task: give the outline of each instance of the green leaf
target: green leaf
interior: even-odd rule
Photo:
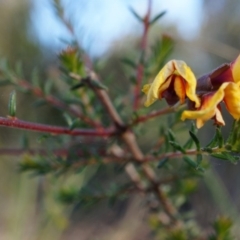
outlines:
[[[213,149],[208,147],[204,147],[203,149],[202,147],[202,151],[209,153],[212,153],[213,151]]]
[[[36,140],[40,143],[41,143],[45,141],[47,139],[51,137],[51,135],[49,134],[43,134]]]
[[[74,119],[71,124],[70,126],[70,130],[72,130],[78,127],[79,127],[80,123],[81,123],[79,119]]]
[[[4,80],[0,81],[0,86],[4,86],[12,84],[9,80]]]
[[[153,76],[155,76],[163,66],[164,65],[167,58],[172,51],[173,49],[174,43],[172,38],[166,35],[162,35],[162,40],[158,41],[152,46],[151,50],[152,54],[149,61],[150,71]]]
[[[60,189],[59,194],[58,192],[57,198],[58,200],[65,204],[73,204],[75,202],[79,199],[79,190],[75,188],[71,187],[65,188],[67,187]]]
[[[198,164],[190,158],[188,156],[184,156],[183,158],[184,160],[189,166],[194,168],[195,169],[199,168],[198,167]]]
[[[216,146],[221,147],[224,145],[224,142],[221,131],[219,127],[217,127],[214,135],[210,142],[208,143],[204,149],[209,148],[218,147]]]
[[[21,139],[21,143],[22,149],[28,149],[29,147],[29,139],[26,134],[24,134]]]
[[[53,86],[53,80],[52,82],[49,78],[44,85],[44,91],[45,95],[49,95]]]
[[[176,142],[170,141],[169,142],[175,150],[179,151],[183,153],[186,153],[185,149]]]
[[[53,170],[51,165],[50,162],[43,158],[39,157],[34,159],[34,158],[27,155],[26,155],[22,161],[19,164],[20,171],[31,171],[38,175],[46,174]]]
[[[96,81],[91,79],[90,82],[90,83],[94,88],[106,90],[107,92],[108,88],[107,87],[98,81]]]
[[[22,62],[20,61],[18,61],[15,66],[15,71],[17,75],[19,78],[23,78],[23,73]]]
[[[191,137],[195,144],[198,151],[200,150],[200,142],[198,138],[197,137],[194,132],[190,131],[189,132],[189,133]]]
[[[63,116],[67,123],[69,127],[71,126],[73,122],[70,116],[70,115],[65,112],[63,115]]]
[[[193,143],[192,137],[191,139],[190,137],[184,145],[183,148],[186,149],[190,149],[192,147]]]
[[[232,125],[232,127],[230,133],[226,142],[228,148],[232,148],[230,149],[237,152],[240,152],[240,121],[237,121],[235,120]]]
[[[173,133],[171,129],[168,129],[168,136],[170,140],[171,141],[175,141],[176,138],[174,133]]]
[[[82,106],[83,106],[83,102],[79,99],[74,97],[70,98],[63,98],[63,101],[68,104],[78,104]]]
[[[219,217],[214,224],[215,225],[213,225],[216,232],[222,235],[223,234],[224,234],[231,228],[233,224],[231,220],[232,219],[230,219],[226,217]]]
[[[136,69],[137,66],[135,62],[128,58],[122,58],[121,61],[122,62],[130,67],[133,67],[131,68]]]
[[[34,106],[32,107],[39,107],[43,106],[47,104],[47,101],[44,99],[36,99],[38,100],[34,101],[32,105]]]
[[[60,53],[59,58],[63,67],[65,68],[68,73],[73,73],[77,74],[81,76],[86,76],[85,67],[79,51],[75,46],[70,46],[68,47]]]
[[[157,163],[157,168],[159,168],[159,169],[163,167],[164,167],[164,166],[168,161],[170,159],[166,158],[164,159],[159,161],[158,165]]]
[[[87,85],[85,81],[81,81],[81,82],[75,85],[70,88],[71,90],[75,90],[86,86]]]
[[[140,21],[141,22],[143,22],[143,20],[135,11],[132,7],[129,7],[130,12],[136,17],[136,19]]]
[[[216,128],[216,132],[218,143],[218,145],[220,148],[223,147],[224,143],[224,140],[222,135],[221,128],[219,127]]]
[[[203,156],[202,158],[202,154],[197,154],[196,159],[197,157],[196,161],[197,159],[197,165],[199,166],[201,164]]]
[[[239,162],[239,157],[237,156],[235,156],[228,152],[223,152],[219,153],[212,153],[211,156],[213,156],[213,157],[221,159],[230,161],[232,163],[236,164],[237,162],[238,160]]]
[[[218,219],[214,222],[213,227],[215,231],[215,233],[209,237],[209,240],[232,240],[237,239],[231,235],[231,231],[230,231],[233,225],[233,222],[229,218],[225,216],[220,216],[222,217],[218,217]]]
[[[15,90],[11,92],[10,95],[8,107],[8,112],[9,116],[14,117],[16,116],[16,92]]]
[[[150,21],[150,25],[152,25],[161,18],[168,12],[165,11],[163,11],[157,15]]]
[[[33,86],[36,87],[40,87],[39,71],[37,68],[34,68],[31,75],[31,81]]]

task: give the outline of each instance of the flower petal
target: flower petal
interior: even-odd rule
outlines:
[[[197,82],[195,76],[190,68],[190,67],[187,66],[185,62],[181,61],[178,61],[174,60],[174,65],[179,75],[183,77],[187,84],[186,85],[186,94],[191,101],[195,102],[195,107],[199,107],[200,106],[200,102],[196,94],[196,88]]]
[[[148,94],[149,90],[151,86],[151,84],[145,84],[143,87],[142,92],[145,92],[143,93]]]
[[[185,100],[186,92],[185,83],[184,79],[181,79],[183,78],[179,76],[175,76],[174,81],[174,89],[176,93],[176,94],[179,98],[180,99],[180,103],[183,104]]]
[[[169,87],[171,83],[172,77],[169,77],[166,82],[163,83],[159,89],[159,99],[163,98],[162,97],[162,93],[169,88]]]
[[[234,119],[239,120],[240,118],[240,82],[236,83],[230,83],[226,86],[225,91],[224,101],[229,112],[232,115]]]
[[[216,112],[215,119],[214,119],[217,125],[221,125],[224,126],[225,125],[225,121],[223,119],[222,114],[218,106],[216,109]]]
[[[225,93],[225,89],[228,85],[233,83],[224,83],[218,90],[218,91],[207,94],[202,97],[202,104],[199,110],[191,111],[187,110],[183,112],[181,118],[182,120],[189,119],[196,119],[197,121],[197,128],[201,128],[205,122],[214,117],[218,121],[224,126],[224,122],[218,111],[219,111],[217,107],[219,103],[223,100]]]
[[[162,85],[171,75],[174,71],[175,70],[172,61],[170,61],[162,68],[155,78],[153,82],[148,90],[147,94],[147,98],[144,105],[147,107],[154,103],[159,97],[159,90]],[[145,93],[147,87],[145,87],[145,91],[143,90]]]
[[[235,61],[231,63],[232,77],[233,75],[234,82],[238,83],[239,81],[240,83],[240,54]]]

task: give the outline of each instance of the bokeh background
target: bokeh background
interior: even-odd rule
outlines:
[[[127,201],[118,203],[111,209],[106,203],[102,203],[93,208],[73,211],[66,207],[56,202],[54,188],[62,184],[64,180],[48,178],[51,186],[45,186],[46,179],[42,177],[34,177],[28,174],[19,173],[17,165],[20,156],[8,156],[0,155],[0,239],[118,239],[146,239],[150,229],[146,226],[147,216],[146,208],[138,197],[134,197]],[[211,70],[223,63],[232,61],[237,57],[240,51],[240,5],[238,0],[181,0],[153,0],[153,15],[166,9],[167,13],[150,32],[149,45],[164,33],[174,38],[175,46],[170,58],[181,59],[188,63],[198,76]],[[37,69],[43,82],[47,75],[53,78],[58,78],[57,68],[58,64],[57,55],[62,48],[66,47],[66,43],[74,39],[55,13],[53,3],[49,0],[0,0],[0,55],[14,65],[18,62],[22,62],[25,78],[31,77],[33,69]],[[104,71],[106,76],[115,72],[116,78],[121,79],[125,77],[119,63],[119,59],[126,53],[138,47],[139,39],[142,32],[141,26],[129,11],[129,7],[133,7],[139,15],[143,15],[146,9],[147,0],[66,0],[62,2],[65,9],[65,17],[72,23],[77,40],[84,50],[93,58],[105,66]],[[217,215],[227,214],[239,223],[240,195],[240,166],[219,160],[211,159],[211,169],[206,173],[197,190],[190,198],[191,207],[196,210],[196,217],[205,231],[210,231],[209,225]],[[63,123],[58,111],[46,106],[36,110],[32,105],[33,97],[18,94],[18,115],[20,119],[59,125]],[[23,131],[8,129],[0,127],[0,144],[2,148],[10,147],[17,148],[21,146]],[[13,87],[0,87],[0,116],[6,116],[8,98]],[[91,169],[80,175],[72,176],[69,182],[82,184],[88,181],[95,170]],[[208,123],[199,133],[202,143],[206,142],[213,136],[212,123]],[[39,146],[38,138],[39,134],[28,134],[31,146]],[[226,114],[227,125],[222,129],[226,135],[232,119]],[[124,92],[124,87],[127,82],[123,79],[123,85],[117,83],[118,91]],[[110,89],[115,87],[114,82]]]

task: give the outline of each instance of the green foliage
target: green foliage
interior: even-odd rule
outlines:
[[[211,237],[210,235],[209,240],[231,240],[235,239],[231,234],[232,221],[228,218],[223,216],[221,217],[220,217],[214,222],[213,227],[215,231],[215,232]]]
[[[14,117],[16,116],[16,91],[12,91],[14,92],[11,92],[8,105],[8,112],[9,116]]]
[[[168,12],[165,11],[163,11],[161,12],[154,17],[150,22],[150,25],[155,24],[155,22],[156,22],[161,18]]]
[[[227,148],[231,148],[229,149],[236,152],[239,152],[240,150],[240,121],[234,121],[230,133],[226,142],[227,144]]]
[[[171,37],[167,35],[163,35],[160,41],[156,41],[151,48],[151,51],[152,53],[148,61],[149,70],[148,71],[150,76],[156,76],[156,75],[163,66],[169,56],[172,52],[174,45],[174,41]]]
[[[59,54],[59,58],[63,67],[63,71],[69,74],[74,73],[74,74],[78,74],[79,76],[84,77],[86,74],[85,67],[83,62],[81,58],[81,54],[77,48],[73,47],[68,47],[67,49],[63,51]]]
[[[131,12],[136,19],[141,22],[145,21],[143,19],[143,18],[140,17],[132,7],[129,7],[130,12]]]

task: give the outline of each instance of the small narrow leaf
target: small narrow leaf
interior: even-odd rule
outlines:
[[[137,67],[136,63],[131,60],[132,59],[127,58],[123,58],[122,60],[121,58],[121,62],[122,62],[127,65],[133,68],[134,69],[136,69],[136,65]]]
[[[185,143],[183,147],[184,149],[188,149],[192,147],[193,143],[193,142],[192,138],[189,138],[186,143]]]
[[[218,133],[217,128],[213,137],[209,143],[208,143],[204,149],[208,149],[218,146]]]
[[[80,124],[80,120],[79,119],[75,119],[71,122],[73,123],[70,125],[70,130],[72,130],[79,126]]]
[[[22,62],[20,61],[18,61],[15,66],[15,70],[17,75],[19,78],[23,78],[23,73]]]
[[[36,68],[34,68],[31,75],[31,81],[34,87],[40,87],[39,71],[37,68]]]
[[[219,127],[217,127],[216,132],[218,143],[218,145],[220,148],[224,145],[224,141],[221,130]]]
[[[198,164],[190,158],[188,156],[184,156],[183,158],[184,160],[187,164],[195,169],[199,168],[198,167]]]
[[[168,129],[168,136],[170,140],[171,141],[175,141],[176,138],[174,133],[173,133],[171,129]]]
[[[91,85],[96,88],[106,90],[107,92],[108,88],[107,87],[98,81],[92,80],[90,80]]]
[[[236,152],[240,152],[240,121],[236,121],[236,119],[233,123],[231,131],[227,140],[227,145],[229,150],[230,146],[231,146],[231,150]]]
[[[14,117],[16,116],[16,92],[15,90],[11,92],[10,95],[8,107],[8,112],[9,116]]]
[[[42,134],[37,140],[37,142],[41,143],[50,138],[52,136],[49,134]]]
[[[71,115],[69,115],[65,112],[63,115],[63,116],[67,123],[69,127],[71,126],[73,122],[70,116]]]
[[[22,149],[28,149],[29,147],[29,139],[26,134],[24,134],[21,139],[21,143]]]
[[[159,161],[158,165],[157,163],[157,168],[159,169],[163,167],[163,165],[164,167],[167,162],[168,162],[168,158],[166,158],[164,159]]]
[[[177,150],[183,153],[186,153],[185,149],[177,143],[172,141],[169,141],[169,142],[175,150]]]
[[[212,148],[208,147],[204,147],[203,149],[202,147],[202,151],[209,153],[212,153],[213,152]]]
[[[152,25],[162,17],[166,14],[166,11],[162,11],[162,12],[155,16],[150,22],[151,26]]]
[[[82,81],[81,82],[75,85],[70,88],[71,90],[75,90],[79,88],[81,88],[85,86],[86,86],[86,82]]]
[[[197,165],[200,165],[202,161],[202,154],[197,154],[197,158],[196,156],[197,160]]]
[[[4,80],[0,81],[0,86],[4,86],[12,84],[9,80]]]
[[[238,156],[234,156],[227,152],[224,152],[220,153],[212,153],[211,156],[213,156],[213,157],[221,159],[230,161],[230,162],[235,164],[239,159],[239,158]]]
[[[36,99],[38,100],[34,101],[32,105],[34,106],[32,107],[39,107],[43,106],[47,104],[47,101],[44,99]]]
[[[189,132],[189,133],[191,137],[195,144],[198,151],[200,150],[200,144],[199,140],[195,134],[194,132],[190,131]]]
[[[138,20],[141,22],[143,22],[143,20],[135,11],[132,7],[129,7],[129,9],[131,12],[136,18]]]
[[[44,85],[44,91],[45,95],[49,95],[53,86],[53,81],[52,81],[48,79]]]

